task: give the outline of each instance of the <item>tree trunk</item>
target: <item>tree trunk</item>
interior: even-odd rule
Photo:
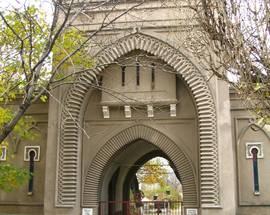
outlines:
[[[23,116],[31,104],[31,102],[30,101],[26,101],[20,105],[18,110],[14,116],[8,124],[7,124],[3,127],[1,132],[0,135],[0,144],[4,143],[3,142],[12,131],[18,122]]]

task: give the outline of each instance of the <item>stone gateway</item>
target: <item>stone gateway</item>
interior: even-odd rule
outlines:
[[[62,85],[53,91],[48,103],[35,103],[29,113],[36,119],[39,138],[30,142],[22,141],[18,148],[14,162],[23,165],[27,168],[32,165],[33,175],[30,192],[26,186],[17,191],[0,195],[0,214],[63,215],[97,215],[128,214],[124,204],[113,207],[109,206],[102,211],[100,206],[102,202],[130,202],[131,185],[139,167],[152,158],[159,156],[168,160],[182,186],[182,215],[233,215],[270,214],[270,190],[269,186],[270,140],[268,127],[262,128],[256,124],[249,112],[243,107],[241,101],[233,90],[229,89],[226,83],[214,77],[209,77],[209,72],[204,69],[203,63],[190,51],[187,39],[193,20],[187,21],[189,11],[184,4],[183,14],[179,14],[173,4],[162,5],[161,1],[146,1],[144,4],[117,20],[112,28],[98,34],[95,39],[96,44],[102,44],[89,49],[89,53],[94,56],[95,64],[91,69],[79,74],[70,85]],[[98,20],[113,6],[109,4],[98,10],[91,8],[84,13],[93,15],[93,23],[84,23],[79,15],[76,25],[87,33],[92,32],[97,28]],[[136,1],[117,1],[119,7],[110,13],[116,15]],[[7,149],[2,148],[1,162],[5,162]]]

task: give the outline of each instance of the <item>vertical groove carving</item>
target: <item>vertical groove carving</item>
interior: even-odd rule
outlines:
[[[196,185],[194,169],[193,168],[190,161],[181,150],[177,147],[175,143],[163,134],[156,130],[147,126],[143,125],[137,125],[126,129],[122,131],[117,135],[110,139],[100,150],[89,167],[84,184],[83,197],[83,207],[95,207],[100,199],[101,187],[103,175],[104,171],[114,157],[117,152],[121,151],[123,147],[137,139],[143,139],[150,142],[158,147],[166,154],[171,158],[174,163],[176,168],[179,173],[181,178],[181,182],[183,186],[184,205],[191,205],[195,206],[198,205],[198,189]],[[154,140],[151,138],[153,133],[156,137]],[[117,138],[118,145],[113,144]]]
[[[79,159],[78,155],[79,141],[79,129],[78,125],[80,117],[79,116],[85,95],[90,86],[96,79],[95,74],[99,74],[105,66],[114,62],[119,55],[117,53],[123,55],[136,48],[154,54],[174,68],[177,73],[182,76],[188,85],[194,97],[198,112],[200,144],[200,190],[201,206],[214,207],[220,205],[219,188],[218,153],[216,127],[216,111],[213,99],[209,88],[202,75],[186,57],[168,44],[153,37],[139,33],[135,33],[121,39],[104,50],[99,53],[96,57],[97,65],[104,65],[96,68],[91,71],[87,71],[78,78],[70,89],[66,96],[61,118],[62,123],[59,143],[58,162],[58,170],[56,192],[56,206],[73,207],[76,201],[76,191],[78,172],[78,165]],[[70,149],[69,154],[65,149]],[[72,130],[69,129],[72,124]]]

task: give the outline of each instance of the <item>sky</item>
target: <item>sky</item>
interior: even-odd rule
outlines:
[[[0,0],[0,5],[1,9],[4,8],[14,7],[19,8],[23,6],[24,5],[31,5],[33,4],[39,7],[44,7],[44,6],[49,4],[50,2],[50,0]]]
[[[48,16],[47,18],[49,21],[49,15],[52,14],[52,10],[51,0],[0,0],[0,11],[6,11],[10,9],[16,8],[17,9],[23,9],[25,6],[34,5],[42,10],[45,14],[49,14],[46,16]]]

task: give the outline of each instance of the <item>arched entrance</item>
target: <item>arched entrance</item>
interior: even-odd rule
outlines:
[[[198,207],[198,186],[196,182],[196,177],[194,169],[189,159],[186,155],[184,151],[179,148],[174,142],[165,135],[154,129],[144,125],[137,125],[126,129],[115,136],[108,141],[97,154],[94,160],[89,167],[87,175],[85,180],[83,194],[83,207],[97,207],[99,202],[102,198],[103,179],[107,169],[113,170],[110,166],[113,160],[115,160],[118,154],[136,140],[140,139],[145,140],[141,143],[147,144],[152,144],[156,147],[150,150],[159,149],[171,160],[180,176],[180,179],[183,187],[184,205],[192,207]],[[147,153],[147,147],[144,147],[146,151]]]
[[[174,172],[174,174],[178,181],[181,183],[181,180],[180,175],[176,168],[174,164],[166,154],[162,151],[158,149],[154,149],[149,152],[145,152],[134,164],[135,165],[130,166],[130,167],[127,174],[126,175],[123,185],[123,200],[130,200],[130,188],[132,185],[132,184],[134,177],[140,168],[142,168],[143,165],[150,160],[154,159],[158,157],[162,157],[164,159],[168,161],[169,165]],[[157,172],[153,171],[153,175],[154,174]]]
[[[62,207],[73,207],[77,199],[77,188],[80,175],[79,171],[81,135],[80,127],[82,120],[84,110],[83,105],[86,101],[86,95],[91,85],[96,79],[96,75],[103,71],[106,66],[112,64],[116,59],[133,50],[141,50],[156,56],[173,68],[184,80],[192,93],[197,110],[199,127],[200,151],[200,187],[200,202],[202,206],[208,206],[213,207],[218,206],[220,202],[219,193],[218,156],[216,137],[216,114],[214,101],[209,88],[203,76],[193,64],[181,53],[166,43],[147,35],[136,33],[123,38],[100,52],[97,56],[97,65],[101,65],[90,71],[88,71],[79,76],[72,87],[68,91],[65,99],[63,113],[61,117],[62,126],[59,141],[58,166],[58,170],[56,192],[56,205]],[[167,148],[161,140],[157,140],[152,136],[150,131],[149,138],[144,139],[154,144],[160,143],[159,147],[174,161],[176,167],[180,169],[187,168],[182,172],[186,172],[192,179],[192,168],[182,167],[178,157],[180,155],[181,159],[187,159],[182,151],[178,150],[179,154],[175,154],[174,150]],[[98,182],[93,182],[87,178],[84,189],[83,200],[83,204],[90,205],[99,199],[90,195],[98,190],[97,186]],[[100,157],[100,160],[95,160],[92,164],[102,172],[101,166],[105,166],[107,161]],[[194,198],[197,205],[198,201],[198,197],[193,194],[184,194],[185,198],[194,203]],[[108,147],[103,147],[99,153],[108,153],[111,157],[115,152],[109,151]],[[127,140],[124,144],[131,141],[130,137],[122,137]],[[112,148],[119,146],[115,141]],[[87,186],[89,191],[84,191]],[[197,191],[195,184],[193,188]],[[160,138],[165,139],[162,135]],[[153,137],[155,141],[151,141]],[[199,192],[195,192],[197,196]],[[141,137],[136,136],[136,139]]]
[[[138,139],[124,148],[117,154],[119,159],[115,158],[108,169],[111,169],[113,165],[117,164],[114,172],[112,176],[109,174],[104,173],[104,178],[111,178],[108,189],[104,182],[100,193],[107,193],[108,199],[106,195],[101,197],[100,205],[99,206],[100,214],[150,214],[162,213],[163,215],[168,214],[180,215],[183,210],[182,197],[182,189],[179,174],[173,163],[165,153],[156,147],[156,146],[141,139]],[[134,157],[134,149],[137,153]],[[121,157],[125,157],[124,161]]]

